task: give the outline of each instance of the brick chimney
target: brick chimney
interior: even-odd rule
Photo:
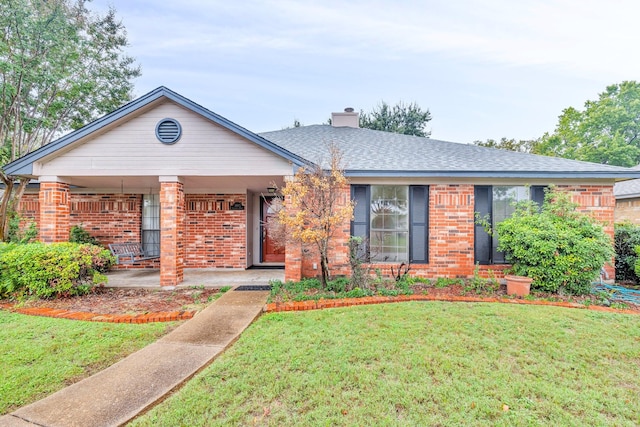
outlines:
[[[331,122],[333,127],[344,127],[359,128],[359,112],[354,112],[354,108],[345,108],[343,112],[335,112],[331,114]]]

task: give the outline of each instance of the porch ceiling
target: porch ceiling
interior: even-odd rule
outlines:
[[[284,186],[284,178],[280,176],[225,176],[221,177],[189,176],[181,176],[185,192],[190,193],[232,193],[249,191],[259,193],[267,193],[267,188],[274,183],[279,187]],[[74,192],[80,192],[84,189],[94,192],[117,193],[138,193],[157,192],[160,187],[159,176],[74,176],[72,177],[59,177],[61,181],[65,182],[75,187]]]

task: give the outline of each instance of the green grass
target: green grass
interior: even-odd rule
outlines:
[[[76,321],[21,315],[0,310],[0,365],[1,369],[0,394],[0,415],[32,402],[111,365],[125,356],[151,343],[167,332],[169,328],[175,327],[175,323],[153,323],[141,325],[117,324]]]
[[[134,422],[133,426],[300,425],[469,425],[473,426],[598,425],[636,426],[640,421],[640,316],[615,314],[554,307],[497,304],[423,303],[415,302],[305,312],[275,313],[262,316],[244,333],[236,344],[174,395]]]

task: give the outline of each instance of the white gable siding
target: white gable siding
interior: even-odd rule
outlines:
[[[198,115],[171,102],[166,102],[92,139],[80,142],[52,158],[46,158],[34,165],[34,175],[71,176],[94,176],[135,175],[142,176],[165,175],[200,176],[229,176],[286,175],[291,174],[291,167],[287,161],[228,130]],[[179,141],[172,145],[162,144],[155,136],[156,123],[165,118],[177,119],[182,127],[182,135]]]

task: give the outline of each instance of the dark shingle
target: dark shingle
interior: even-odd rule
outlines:
[[[323,163],[327,156],[327,145],[334,144],[342,151],[345,170],[349,175],[463,176],[506,177],[510,176],[531,177],[586,177],[617,178],[640,177],[640,171],[634,172],[627,168],[592,163],[489,148],[359,128],[335,127],[328,125],[313,125],[259,134],[264,138],[299,156],[311,161]]]

